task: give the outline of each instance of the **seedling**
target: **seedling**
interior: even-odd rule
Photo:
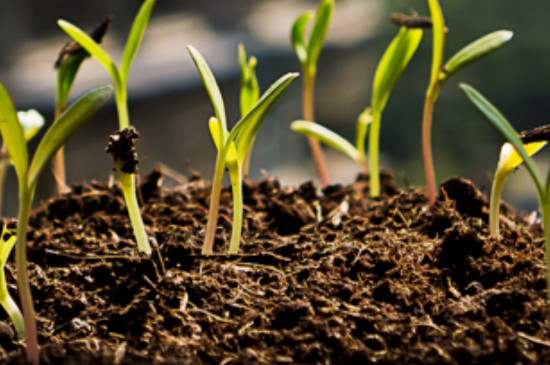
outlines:
[[[34,109],[29,109],[31,110],[17,112],[18,118],[22,126],[24,135],[25,142],[27,142],[35,136],[44,124],[44,119],[40,113]],[[5,180],[5,176],[7,169],[12,163],[6,148],[5,143],[3,143],[0,151],[0,216],[2,211],[3,201],[3,188]]]
[[[16,240],[16,235],[17,225],[15,219],[8,222],[2,222],[2,227],[0,239],[0,303],[7,313],[12,321],[14,325],[18,339],[24,339],[25,335],[25,330],[23,317],[19,308],[9,293],[6,280],[5,271],[5,267],[7,260]]]
[[[58,25],[106,68],[113,79],[120,131],[130,127],[127,99],[127,77],[133,60],[139,46],[149,19],[155,0],[146,0],[142,5],[134,21],[126,43],[119,69],[109,56],[94,39],[76,26],[64,20],[59,20]],[[135,173],[129,173],[124,171],[120,162],[115,157],[115,169],[120,181],[127,208],[139,250],[150,256],[151,248],[142,219],[136,194],[135,179]]]
[[[201,54],[191,46],[188,46],[188,50],[202,79],[213,106],[215,116],[210,118],[209,123],[210,132],[218,151],[215,165],[205,239],[202,250],[203,255],[212,255],[224,169],[227,166],[231,181],[233,194],[233,222],[229,253],[233,254],[238,252],[241,237],[243,216],[242,181],[242,168],[246,154],[250,147],[255,136],[270,110],[290,83],[299,74],[293,73],[288,73],[277,80],[260,98],[247,114],[238,121],[229,133],[227,127],[224,102],[216,80],[210,68]]]
[[[320,125],[309,121],[297,121],[292,124],[291,128],[302,133],[315,138],[345,153],[359,163],[363,171],[367,173],[367,164],[365,152],[365,139],[370,124],[369,147],[370,183],[370,195],[374,197],[380,195],[379,142],[381,117],[392,89],[396,82],[414,54],[422,38],[423,32],[422,28],[401,26],[398,34],[392,41],[384,53],[375,72],[371,102],[372,110],[368,108],[359,116],[356,129],[356,145],[354,146],[335,133]]]
[[[16,171],[19,188],[19,197],[18,222],[16,236],[16,257],[17,278],[21,304],[24,316],[24,330],[26,341],[27,358],[30,363],[37,365],[39,352],[34,311],[30,289],[27,269],[26,250],[27,225],[34,195],[39,176],[47,164],[56,152],[84,123],[112,95],[112,87],[108,85],[98,87],[87,92],[77,100],[56,119],[43,136],[30,163],[23,130],[12,101],[4,86],[0,83],[0,132]]]
[[[296,19],[293,25],[291,33],[291,39],[294,50],[302,66],[303,83],[302,98],[303,119],[309,121],[315,121],[314,112],[314,97],[317,63],[331,19],[334,7],[334,0],[322,0],[315,14],[315,19],[308,39],[306,41],[306,29],[314,14],[312,11],[305,12]],[[329,184],[328,172],[326,162],[322,148],[318,139],[314,137],[308,137],[309,144],[312,152],[317,172],[323,187]]]
[[[480,93],[472,87],[461,82],[460,87],[464,92],[468,98],[489,123],[504,137],[507,142],[511,143],[525,165],[536,187],[537,192],[542,215],[542,223],[544,232],[546,256],[547,278],[547,286],[550,306],[550,171],[547,175],[546,181],[544,183],[534,161],[529,155],[529,151],[524,147],[524,143],[530,143],[530,141],[522,141],[519,135],[509,122],[495,106]],[[548,134],[543,137],[547,140],[550,136]],[[536,140],[531,142],[537,142]]]
[[[459,70],[497,49],[510,40],[513,36],[513,32],[506,30],[499,30],[486,35],[474,41],[463,48],[450,58],[443,67],[443,57],[445,42],[445,28],[443,14],[440,6],[438,0],[428,0],[432,21],[432,30],[433,34],[432,49],[432,62],[430,79],[426,94],[423,113],[422,130],[422,151],[425,174],[428,201],[431,206],[434,203],[437,195],[435,173],[433,163],[431,140],[431,127],[432,123],[434,106],[440,92],[441,88],[448,79]]]
[[[241,86],[240,93],[240,103],[241,119],[257,104],[259,97],[259,86],[255,70],[257,64],[257,60],[254,56],[247,59],[246,51],[244,45],[239,44],[238,53],[239,64],[241,69],[240,86]],[[250,147],[246,153],[243,164],[242,171],[243,178],[244,177],[248,176],[249,170],[251,150],[252,150],[254,139],[252,139]]]
[[[77,73],[84,60],[91,55],[76,42],[71,39],[61,50],[54,66],[57,71],[56,89],[55,112],[54,119],[60,116],[66,107],[69,94],[74,82]],[[56,181],[58,194],[69,191],[66,182],[66,177],[63,146],[62,146],[52,160],[52,169]],[[112,18],[109,16],[106,20],[96,26],[90,33],[90,37],[99,44],[102,40],[111,23]]]

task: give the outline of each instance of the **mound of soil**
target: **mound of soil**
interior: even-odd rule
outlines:
[[[155,249],[151,259],[138,255],[120,189],[103,183],[73,186],[71,193],[45,203],[31,215],[28,247],[32,287],[38,319],[42,364],[480,364],[550,364],[550,349],[543,237],[538,224],[530,225],[504,205],[502,220],[502,240],[488,239],[486,198],[468,181],[456,178],[443,183],[438,202],[430,207],[419,189],[397,189],[386,176],[383,198],[369,199],[367,179],[362,175],[352,186],[332,186],[319,193],[311,182],[294,189],[282,187],[275,178],[246,183],[244,231],[240,255],[225,255],[231,231],[231,191],[224,190],[215,247],[217,254],[207,257],[201,255],[209,198],[209,183],[194,175],[188,183],[173,190],[161,187],[161,174],[156,170],[141,185],[143,218]],[[16,340],[5,312],[0,313],[0,354],[3,364],[24,364],[24,349]],[[13,266],[7,265],[8,278],[13,296],[17,296]]]

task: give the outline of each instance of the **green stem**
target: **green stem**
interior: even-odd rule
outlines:
[[[303,73],[304,74],[303,91],[303,119],[309,121],[315,121],[314,116],[314,101],[315,79],[315,73],[305,69]],[[308,137],[309,144],[311,149],[317,173],[320,179],[322,187],[328,186],[329,182],[327,165],[320,141],[316,138],[312,137]]]
[[[130,220],[139,251],[149,255],[151,254],[151,247],[146,233],[145,228],[140,211],[136,194],[135,181],[135,175],[122,172],[117,168],[117,173],[120,181]]]
[[[25,339],[25,325],[24,320],[22,314],[17,305],[10,295],[7,286],[5,274],[5,265],[0,265],[0,303],[7,313],[12,321],[17,335],[17,339]]]
[[[215,169],[212,186],[206,231],[205,238],[203,245],[202,252],[203,255],[209,255],[213,253],[213,246],[217,225],[219,205],[224,171],[225,159],[221,158],[219,152],[216,161]]]
[[[369,143],[368,147],[369,151],[369,166],[370,170],[369,177],[370,181],[369,186],[369,192],[371,197],[376,197],[380,195],[380,179],[379,156],[379,142],[380,136],[381,116],[381,112],[373,110],[372,113],[372,122],[370,127],[369,138]]]
[[[229,249],[229,254],[234,254],[238,253],[242,233],[243,217],[243,203],[242,188],[241,171],[240,164],[236,164],[236,168],[231,168],[229,169],[231,180],[233,199],[233,217],[232,232]]]
[[[542,215],[542,222],[544,231],[545,245],[546,274],[547,280],[547,291],[549,310],[550,308],[550,203],[548,193],[548,189],[547,192],[540,200]]]
[[[119,130],[125,129],[130,127],[129,119],[129,114],[127,102],[127,90],[125,85],[121,85],[115,89],[115,99],[116,103],[119,122]]]
[[[16,246],[16,253],[17,279],[21,304],[23,310],[26,341],[26,355],[29,362],[34,365],[38,365],[39,361],[39,348],[37,334],[35,315],[27,268],[26,240],[27,232],[27,227],[32,201],[32,192],[25,185],[21,185],[19,195],[19,207]]]
[[[3,157],[4,155],[5,147],[3,146],[0,153],[0,216],[2,216],[3,200],[3,195],[4,191],[3,189],[5,181],[5,177],[7,169],[9,165],[9,159]]]
[[[503,171],[497,167],[493,181],[490,198],[489,221],[489,225],[490,237],[495,238],[499,238],[499,225],[500,205],[502,190],[505,182],[509,173],[508,171]]]

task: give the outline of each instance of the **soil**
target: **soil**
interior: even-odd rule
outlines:
[[[240,255],[225,255],[231,231],[231,191],[224,190],[215,246],[216,255],[204,257],[200,251],[206,223],[210,184],[194,174],[185,185],[170,189],[163,187],[161,174],[155,170],[141,185],[143,217],[155,249],[151,259],[138,255],[120,189],[104,182],[73,186],[71,193],[42,204],[32,215],[28,238],[29,266],[38,321],[42,364],[471,364],[550,364],[550,340],[543,240],[539,223],[525,220],[504,204],[501,240],[488,238],[487,200],[471,182],[456,178],[443,183],[437,204],[430,207],[421,190],[395,188],[390,175],[385,177],[383,198],[369,199],[367,178],[361,175],[352,186],[330,186],[320,194],[311,182],[293,189],[280,186],[275,178],[245,183],[245,220]],[[0,314],[0,354],[3,364],[25,364],[23,346],[14,339],[12,327],[3,310]],[[7,274],[13,296],[17,296],[13,266],[8,265]]]

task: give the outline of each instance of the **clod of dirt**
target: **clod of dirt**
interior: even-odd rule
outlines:
[[[109,136],[109,142],[106,148],[106,152],[112,155],[116,165],[119,166],[121,171],[129,174],[133,174],[137,173],[137,168],[139,161],[133,140],[139,139],[139,134],[135,128],[132,126],[115,132]]]

